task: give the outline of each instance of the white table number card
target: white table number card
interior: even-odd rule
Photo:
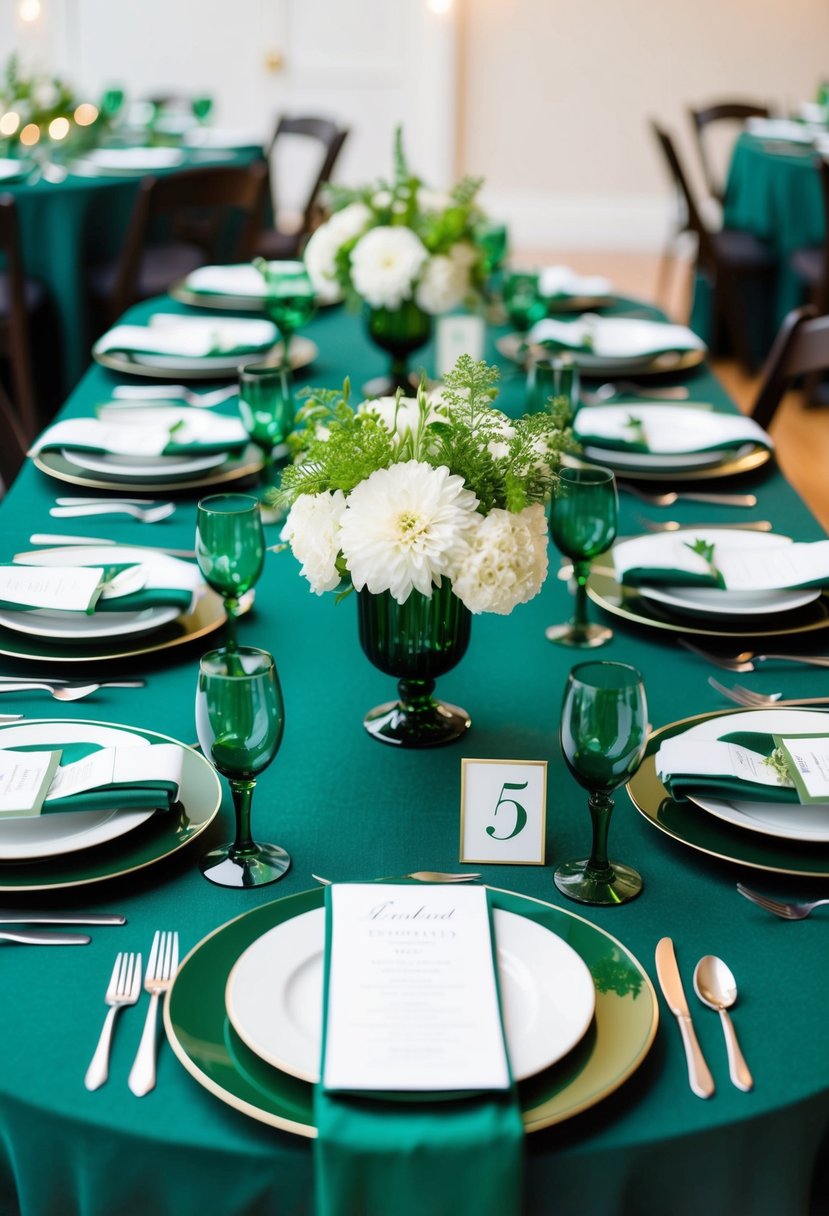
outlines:
[[[460,356],[466,354],[476,361],[483,359],[485,340],[485,324],[482,317],[462,314],[451,314],[439,318],[437,322],[436,348],[436,363],[438,376],[442,378],[445,374],[453,369]]]
[[[546,794],[547,761],[534,761],[464,759],[461,763],[461,825],[460,862],[543,865],[545,860]]]
[[[509,1088],[510,1080],[495,981],[492,938],[485,889],[475,888],[373,884],[334,884],[331,891],[327,1033],[323,1083],[330,1090],[407,1091],[499,1090]]]

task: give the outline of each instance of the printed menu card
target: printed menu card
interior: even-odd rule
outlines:
[[[335,884],[330,891],[328,1002],[323,1084],[328,1090],[433,1091],[508,1089],[510,1082],[494,969],[493,944],[485,889],[373,884]]]

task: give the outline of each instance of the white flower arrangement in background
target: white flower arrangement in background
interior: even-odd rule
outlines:
[[[427,597],[448,578],[454,593],[472,613],[506,613],[537,595],[548,572],[546,504],[556,491],[561,452],[571,446],[565,402],[553,402],[551,411],[511,420],[495,407],[497,370],[463,356],[437,396],[421,389],[416,399],[399,397],[363,402],[355,412],[348,404],[348,392],[311,391],[289,442],[295,461],[283,471],[280,501],[290,507],[283,533],[314,592],[364,590],[374,594],[388,592],[402,605],[414,591]]]
[[[484,274],[482,255],[475,242],[475,229],[484,217],[474,200],[482,182],[465,177],[450,193],[431,190],[409,171],[402,149],[401,132],[396,133],[394,181],[352,190],[332,188],[334,214],[311,235],[304,252],[306,266],[317,295],[323,302],[332,303],[347,297],[375,308],[396,309],[412,299],[430,315],[450,311],[479,290]]]

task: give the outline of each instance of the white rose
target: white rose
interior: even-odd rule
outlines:
[[[341,580],[336,567],[336,561],[341,549],[341,519],[347,502],[341,490],[313,495],[301,494],[293,504],[281,533],[282,539],[288,542],[294,555],[301,563],[301,573],[308,581],[315,594],[320,595],[337,587]]]
[[[328,225],[324,224],[313,233],[306,244],[304,252],[304,261],[316,295],[324,303],[335,303],[342,299],[342,289],[336,278],[336,254],[342,243],[335,233],[332,233]]]
[[[356,244],[351,255],[351,272],[353,285],[359,296],[373,307],[398,308],[403,301],[411,298],[414,282],[428,254],[420,239],[409,228],[380,226],[368,231]]]

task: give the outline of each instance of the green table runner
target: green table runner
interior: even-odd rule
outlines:
[[[157,1089],[139,1102],[125,1088],[146,1006],[120,1015],[108,1085],[91,1095],[81,1083],[105,1013],[103,995],[118,949],[148,950],[155,929],[179,928],[184,954],[217,926],[252,907],[312,886],[311,872],[341,881],[404,874],[417,869],[458,870],[460,757],[545,759],[549,762],[547,866],[479,866],[488,882],[564,905],[552,882],[551,865],[583,854],[590,836],[585,794],[567,774],[556,733],[564,680],[577,656],[546,642],[543,628],[570,615],[570,595],[552,573],[540,595],[508,617],[476,616],[467,657],[438,682],[438,694],[470,711],[473,725],[466,743],[425,753],[399,752],[371,741],[360,723],[366,710],[392,697],[395,682],[371,666],[358,647],[355,603],[311,595],[290,553],[269,554],[252,613],[240,623],[240,642],[266,646],[276,657],[286,704],[286,731],[278,757],[259,780],[253,808],[253,834],[284,845],[294,858],[291,872],[277,885],[249,893],[214,888],[197,873],[196,856],[231,833],[232,813],[227,794],[216,826],[169,861],[99,887],[14,898],[13,903],[124,911],[127,927],[93,930],[93,943],[82,950],[2,949],[5,1000],[0,1008],[4,1056],[0,1087],[0,1212],[76,1216],[171,1216],[220,1210],[230,1216],[309,1216],[313,1209],[312,1152],[308,1141],[266,1127],[227,1107],[196,1083],[162,1044]],[[601,1104],[527,1140],[525,1212],[530,1216],[577,1210],[582,1216],[699,1216],[799,1216],[804,1213],[829,1116],[829,1067],[825,1047],[826,924],[819,914],[796,927],[774,920],[734,892],[738,879],[772,891],[817,887],[706,859],[654,831],[620,792],[611,829],[611,853],[639,867],[646,881],[643,896],[621,909],[572,909],[622,940],[653,976],[653,950],[660,936],[671,934],[690,1001],[693,966],[704,953],[725,958],[740,985],[735,1022],[757,1086],[748,1096],[730,1086],[717,1016],[694,1003],[694,1022],[717,1084],[716,1097],[704,1103],[690,1093],[678,1031],[660,999],[663,1022],[645,1065]],[[118,665],[147,679],[145,690],[103,690],[81,706],[60,706],[37,693],[4,700],[0,708],[55,718],[82,717],[152,728],[190,743],[195,737],[193,706],[199,655],[212,641]],[[633,663],[644,675],[653,726],[726,705],[706,681],[711,668],[664,636],[628,629],[614,621],[615,637],[600,657]],[[347,372],[355,385],[387,369],[386,355],[370,346],[357,319],[337,309],[322,311],[307,330],[322,352],[307,381],[335,387]],[[27,466],[3,506],[3,532],[8,554],[27,548],[30,532],[57,530],[47,511],[60,485]],[[73,533],[192,548],[198,490],[183,497],[174,517],[150,528],[131,520],[71,521]],[[746,480],[761,498],[758,512],[780,531],[813,541],[823,534],[778,473]],[[808,696],[822,685],[815,671],[786,666],[751,676],[753,688]],[[88,414],[118,380],[96,366],[68,402],[63,416]],[[735,510],[677,502],[669,515],[685,522],[734,522]],[[693,398],[726,407],[725,393],[703,368],[687,378]],[[505,364],[502,403],[513,413],[522,405],[525,378]],[[621,496],[621,532],[632,533],[638,515],[665,516]],[[0,672],[12,675],[32,667],[2,659]],[[138,321],[160,307],[157,300],[131,314]]]

